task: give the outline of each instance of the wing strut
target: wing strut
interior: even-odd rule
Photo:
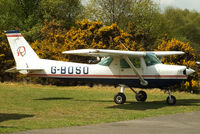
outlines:
[[[129,56],[124,56],[125,61],[128,63],[131,68],[135,73],[139,79],[140,80],[140,84],[144,86],[147,86],[148,84],[148,82],[144,80],[144,79],[141,75],[137,70],[128,57]]]

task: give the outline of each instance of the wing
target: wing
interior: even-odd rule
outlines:
[[[157,56],[164,56],[177,55],[181,55],[185,53],[181,51],[153,51],[153,53]]]
[[[115,56],[120,56],[124,55],[131,56],[143,56],[147,54],[145,52],[133,51],[128,51],[116,50],[100,49],[77,49],[79,50],[75,50],[67,51],[63,52],[63,54],[70,54],[74,55],[87,56],[96,56],[100,57]]]
[[[178,51],[128,51],[116,50],[100,49],[77,49],[79,50],[64,51],[63,54],[67,54],[83,56],[87,56],[104,57],[113,56],[117,57],[124,56],[130,56],[137,57],[135,56],[141,57],[139,56],[144,56],[148,53],[153,53],[158,56],[166,56],[171,55],[184,54],[184,52]]]

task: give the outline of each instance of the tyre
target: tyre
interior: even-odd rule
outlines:
[[[114,98],[114,102],[117,104],[124,104],[126,101],[126,97],[124,93],[119,93],[115,95]]]
[[[147,98],[147,96],[146,92],[142,91],[139,91],[136,95],[136,100],[141,102],[145,102]]]
[[[176,97],[171,95],[171,100],[169,96],[167,97],[166,101],[168,105],[175,105],[176,103]]]

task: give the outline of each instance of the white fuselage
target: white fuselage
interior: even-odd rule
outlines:
[[[139,84],[139,80],[137,76],[133,71],[131,68],[121,68],[120,65],[120,59],[118,58],[113,58],[113,59],[112,63],[108,66],[101,65],[97,64],[87,64],[68,62],[50,60],[40,59],[40,63],[37,65],[40,65],[40,68],[44,68],[44,70],[42,71],[33,71],[27,72],[27,76],[49,77],[63,79],[75,79],[89,82],[94,83],[99,83],[115,85],[124,84],[132,87],[164,87],[169,85],[167,84],[172,84],[179,83],[185,80],[187,76],[183,74],[183,72],[186,68],[187,67],[183,66],[159,64],[148,66],[145,65],[143,58],[141,58],[141,67],[136,69],[137,70],[145,80],[150,81],[148,85],[147,86],[143,86]]]

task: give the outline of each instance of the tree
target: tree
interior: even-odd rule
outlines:
[[[159,36],[160,35],[164,33],[163,28],[162,19],[160,15],[160,11],[158,5],[156,4],[151,0],[140,0],[133,4],[132,5],[132,13],[129,20],[128,24],[127,31],[135,37],[137,43],[142,45],[146,50],[151,50],[155,48],[155,46],[154,45],[156,40]]]
[[[21,15],[19,16],[23,17],[23,26],[18,28],[22,31],[24,36],[25,36],[28,41],[32,42],[37,39],[41,37],[39,37],[40,33],[40,29],[41,29],[43,25],[43,21],[44,19],[41,10],[41,4],[42,0],[14,0],[16,1],[18,6],[19,6],[21,11]]]
[[[15,0],[16,2],[16,3],[20,9],[21,10],[21,14],[20,15],[23,19],[23,24],[24,30],[29,30],[36,24],[41,23],[43,18],[42,19],[41,13],[39,9],[40,7],[40,2],[43,0]]]
[[[42,2],[41,0],[38,6],[39,16],[41,17],[42,21],[38,21],[38,23],[34,25],[31,29],[25,32],[25,36],[28,37],[26,38],[32,42],[36,40],[40,40],[41,39],[40,35],[43,34],[44,36],[44,33],[41,33],[40,29],[42,29],[42,28],[47,21],[49,23],[54,22],[58,24],[63,28],[61,29],[70,29],[71,26],[75,25],[75,22],[78,18],[79,14],[81,14],[82,10],[82,5],[80,1],[81,0],[43,0]]]
[[[123,28],[128,25],[126,24],[129,18],[129,16],[131,13],[131,5],[133,2],[133,0],[97,0],[90,0],[86,6],[86,12],[85,14],[87,19],[95,21],[98,19],[100,19],[106,25],[111,25],[112,23],[116,23],[121,27],[119,28]]]
[[[184,10],[178,8],[168,7],[163,14],[165,24],[167,28],[165,32],[167,33],[170,38],[175,38],[182,41],[186,42],[190,41],[192,46],[196,49],[197,49],[197,52],[200,52],[200,46],[199,48],[200,40],[199,38],[200,34],[200,13],[199,13],[195,11],[190,11],[186,9]]]
[[[4,71],[13,67],[14,63],[13,57],[9,46],[8,43],[5,38],[6,38],[5,34],[2,32],[0,32],[0,66],[1,64],[0,71],[0,81],[3,82],[10,79],[8,78],[11,77],[16,76],[16,74],[9,74]]]
[[[61,24],[58,23],[53,20],[53,21],[50,22],[46,21],[40,32],[41,32],[41,39],[39,40],[35,40],[31,45],[36,52],[39,56],[40,58],[56,60],[64,60],[66,59],[64,55],[63,57],[62,51],[66,50],[63,48],[65,39],[65,33],[66,31]]]
[[[42,19],[41,13],[39,10],[41,0],[0,0],[0,24],[1,22],[0,29],[1,31],[18,29],[23,32],[25,36],[28,35],[27,38],[28,40],[32,41],[37,37],[38,39],[38,30],[41,27],[43,18]]]
[[[62,22],[64,24],[65,28],[69,29],[72,25],[74,25],[78,15],[81,13],[82,9],[82,5],[80,1],[81,0],[46,0],[41,2],[41,11],[43,15],[44,20],[49,22],[53,20],[59,22],[59,23]]]
[[[0,25],[1,23],[0,28],[0,30],[15,29],[17,27],[22,27],[23,22],[23,18],[21,16],[22,11],[21,10],[19,6],[15,1],[11,0],[0,0]]]
[[[129,33],[134,37],[136,42],[139,44],[141,44],[144,49],[153,49],[154,47],[154,43],[160,34],[163,33],[162,26],[162,21],[160,21],[161,17],[160,15],[160,11],[158,5],[156,4],[151,0],[122,0],[124,1],[118,0],[90,0],[89,4],[86,7],[87,12],[86,14],[88,18],[88,19],[95,20],[100,19],[104,24],[111,25],[109,24],[115,23],[121,28]]]
[[[42,0],[0,0],[0,20],[2,23],[0,27],[1,30],[13,29],[18,28],[25,30],[28,30],[42,19],[39,10],[38,12],[40,1]]]
[[[69,29],[69,28],[75,24],[75,22],[82,10],[82,5],[80,1],[81,0],[0,0],[0,30],[4,31],[5,30],[18,28],[24,35],[28,41],[32,42],[35,40],[39,39],[40,31],[41,28],[43,27],[44,21],[49,21],[49,22],[53,20],[59,22],[57,23],[62,23],[62,26]]]

